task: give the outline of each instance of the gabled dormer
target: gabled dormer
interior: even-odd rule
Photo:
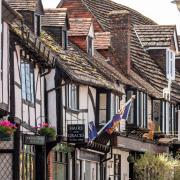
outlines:
[[[177,38],[176,26],[172,25],[136,25],[138,26],[134,26],[134,30],[141,44],[145,51],[147,51],[149,54],[156,62],[161,68],[166,76],[167,79],[175,80],[175,55],[178,54],[179,50]]]
[[[96,50],[97,51],[106,59],[106,62],[110,63],[112,59],[111,57],[110,50],[109,52],[111,45],[111,33],[109,32],[96,32],[95,35],[94,47]]]
[[[93,25],[92,20],[91,18],[71,18],[69,19],[70,27],[68,34],[69,39],[75,44],[88,53],[89,56],[93,56],[94,54],[94,40],[95,38]]]
[[[65,49],[67,49],[68,43],[68,34],[67,32],[69,28],[69,23],[67,15],[67,9],[65,8],[56,8],[54,9],[45,9],[45,13],[42,17],[42,26],[43,30],[47,31],[53,35],[58,43]]]
[[[40,35],[41,27],[41,15],[45,14],[44,13],[42,2],[41,0],[7,0],[7,1],[13,9],[17,10],[23,17],[26,25],[33,31],[35,35],[39,36]]]

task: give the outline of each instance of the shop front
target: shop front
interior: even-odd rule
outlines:
[[[100,156],[104,155],[103,153],[89,150],[87,149],[76,149],[76,153],[75,172],[76,180],[85,180],[83,179],[92,180],[99,180],[100,178],[100,161],[101,157]]]

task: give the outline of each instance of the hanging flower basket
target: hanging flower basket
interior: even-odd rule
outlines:
[[[14,124],[7,120],[4,120],[0,121],[0,141],[11,141],[13,133],[16,131],[16,127],[15,124]]]
[[[49,127],[48,123],[42,123],[38,129],[38,133],[41,135],[46,137],[46,142],[49,142],[57,140],[56,139],[56,132],[54,128],[53,127]]]

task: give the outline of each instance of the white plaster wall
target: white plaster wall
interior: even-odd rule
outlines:
[[[55,69],[52,69],[50,73],[46,75],[45,79],[46,77],[46,86],[47,90],[53,89],[55,87],[55,83],[54,79],[55,75]]]
[[[52,91],[47,94],[48,95],[47,99],[48,97],[48,105],[47,103],[48,109],[48,116],[49,124],[54,127],[56,128],[57,126],[56,121],[57,123],[56,107],[56,91],[54,90]],[[51,89],[55,88],[55,83],[54,79],[55,73],[55,69],[54,69],[47,75],[46,76],[46,87],[47,91]]]
[[[14,56],[14,81],[20,85],[21,85],[20,70],[20,53],[21,47],[17,45],[15,48],[16,48],[16,52],[15,50],[13,54]],[[21,101],[22,102],[21,98],[22,98],[21,88],[19,88],[15,83],[15,90],[14,88],[15,92],[15,117],[20,118],[18,119],[22,119],[22,105]],[[23,115],[25,113],[24,111]],[[27,111],[26,113],[28,113]]]
[[[35,127],[36,116],[35,115],[35,108],[33,107],[29,107],[29,111],[30,117],[29,115],[30,120],[30,124],[31,126]]]
[[[88,118],[89,122],[92,121],[96,122],[95,121],[95,113],[93,109],[93,105],[89,96],[88,94]],[[96,102],[96,89],[89,87],[89,90],[91,91],[95,104]]]
[[[41,88],[40,85],[40,78],[39,69],[37,65],[36,65],[34,70],[34,74],[35,84],[34,83],[35,87],[35,95],[38,100],[40,100],[40,91],[41,93],[40,88]]]
[[[29,123],[28,120],[29,119],[28,114],[28,106],[25,104],[23,104],[23,121],[27,123],[28,124]]]
[[[88,109],[88,86],[84,86],[82,85],[80,86],[79,87],[79,108],[82,109]],[[89,120],[88,117],[88,113],[80,113],[79,116],[80,119],[84,119],[85,129],[85,138],[88,138],[88,124]],[[79,122],[82,123],[83,123],[83,121]]]
[[[117,154],[121,155],[121,180],[129,180],[129,164],[127,160],[128,156],[129,156],[129,152],[123,151],[119,149],[113,149],[113,154]],[[111,177],[112,180],[114,176],[114,156],[112,159],[107,162],[107,180],[109,176],[110,177]]]
[[[9,62],[8,64],[9,60],[9,28],[7,23],[3,22],[3,48],[2,46],[3,50],[3,77],[2,81],[3,85],[3,103],[8,104],[8,86],[9,76],[8,78],[9,72]]]
[[[44,123],[45,119],[45,116],[44,118],[45,114],[45,104],[44,100],[45,102],[44,95],[45,91],[44,86],[45,78],[43,77],[41,77],[40,81],[41,79],[41,114],[42,112],[41,117],[42,115],[41,119]]]
[[[15,99],[15,117],[20,118],[18,119],[22,119],[22,114],[21,111],[22,113],[21,106],[22,108],[21,99],[21,89],[19,87],[15,86],[15,90],[16,94]]]

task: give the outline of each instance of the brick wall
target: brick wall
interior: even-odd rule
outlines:
[[[53,165],[54,153],[55,152],[51,151],[48,156],[48,180],[53,180]]]
[[[75,44],[80,48],[84,50],[85,51],[87,51],[87,43],[86,36],[77,36],[79,37],[75,36],[71,36],[67,38],[69,39],[69,40]]]
[[[115,58],[113,63],[117,68],[117,66],[121,67],[124,71],[124,73],[129,73],[130,68],[131,64],[130,55],[130,46],[131,28],[131,14],[127,11],[113,11],[108,14],[109,15],[109,19],[111,36],[112,51],[116,58]]]
[[[91,18],[93,19],[93,23],[94,29],[96,32],[102,32],[102,28],[101,27],[94,16],[91,13],[82,2],[81,0],[62,0],[62,4],[61,2],[58,7],[61,8],[59,7],[63,8],[67,8],[68,12],[68,17],[71,18]]]

